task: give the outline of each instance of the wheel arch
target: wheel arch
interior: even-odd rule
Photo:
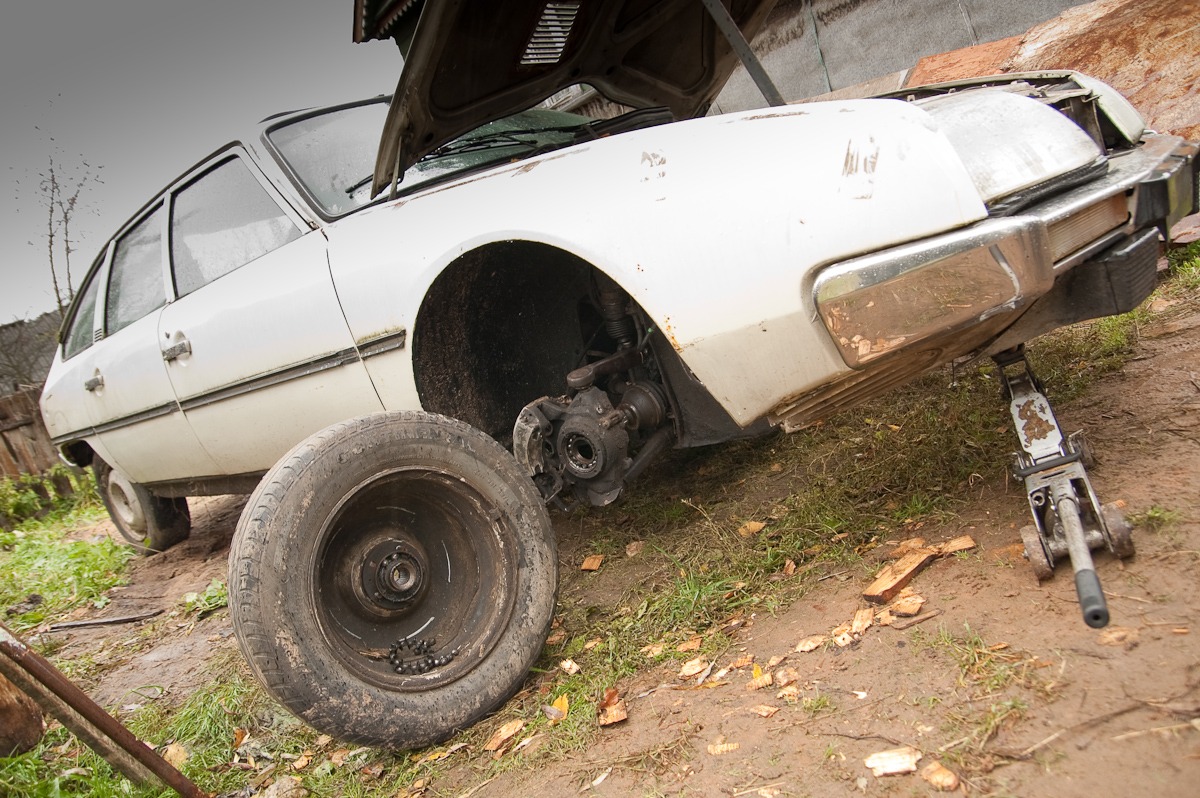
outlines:
[[[412,355],[414,381],[423,410],[461,419],[503,442],[511,435],[513,422],[522,407],[534,398],[566,392],[565,375],[580,364],[603,319],[591,304],[592,284],[600,274],[621,286],[621,276],[557,244],[527,239],[513,239],[484,243],[451,260],[430,283],[413,322]]]

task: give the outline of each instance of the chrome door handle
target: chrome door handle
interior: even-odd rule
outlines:
[[[102,376],[98,374],[85,381],[84,388],[89,392],[93,392],[104,385],[104,380]]]
[[[172,361],[185,354],[191,354],[192,350],[190,342],[185,339],[174,345],[167,348],[162,351],[162,356],[165,361]]]

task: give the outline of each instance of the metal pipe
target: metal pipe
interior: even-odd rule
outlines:
[[[1078,499],[1069,481],[1064,479],[1055,481],[1052,489],[1055,512],[1062,525],[1075,578],[1077,594],[1085,622],[1090,628],[1102,628],[1109,623],[1109,614],[1103,592],[1096,574],[1080,517]]]
[[[782,106],[786,104],[780,93],[771,80],[728,10],[720,0],[699,0],[709,12],[718,28],[725,37],[769,105],[774,106]]]
[[[185,798],[209,798],[209,794],[203,791],[165,760],[143,743],[47,661],[0,624],[0,670],[13,682],[127,777],[136,782],[145,782],[149,774]]]

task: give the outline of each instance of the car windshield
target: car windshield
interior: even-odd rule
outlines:
[[[329,216],[344,215],[370,202],[370,187],[378,143],[389,105],[383,101],[335,109],[272,128],[266,137],[322,211]],[[517,159],[572,143],[592,119],[574,114],[544,109],[532,109],[484,125],[430,153],[406,171],[399,186],[402,191],[491,164]]]

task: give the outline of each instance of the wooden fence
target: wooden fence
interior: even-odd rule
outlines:
[[[39,389],[34,389],[0,398],[0,476],[16,477],[23,473],[32,474],[41,474],[58,462],[57,452],[51,443],[40,414],[38,405]]]

